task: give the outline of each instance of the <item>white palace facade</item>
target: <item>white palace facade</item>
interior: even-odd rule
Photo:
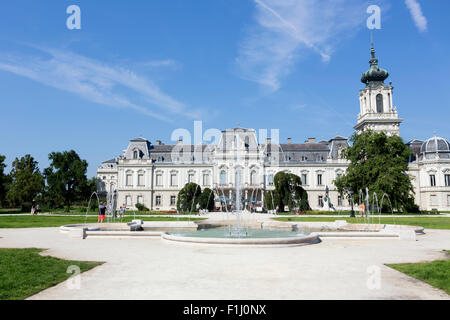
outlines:
[[[336,210],[350,210],[350,202],[338,194],[333,182],[339,175],[344,175],[349,164],[341,155],[341,151],[349,146],[347,138],[338,136],[326,141],[317,141],[313,138],[309,138],[303,143],[293,143],[290,138],[284,144],[266,137],[263,142],[258,140],[257,133],[255,129],[233,128],[222,131],[217,143],[198,145],[186,145],[180,139],[176,145],[166,145],[156,139],[155,144],[144,138],[132,139],[119,157],[103,162],[98,169],[99,191],[117,191],[117,206],[125,205],[128,209],[134,209],[137,203],[142,203],[151,210],[159,210],[163,211],[176,210],[176,201],[178,193],[187,182],[195,182],[203,188],[211,188],[217,197],[233,199],[237,174],[240,171],[242,191],[245,199],[257,199],[263,207],[264,194],[274,189],[273,180],[275,174],[281,170],[301,176],[303,187],[307,191],[310,205],[313,210],[329,210],[324,201],[328,187],[330,200]],[[416,204],[423,210],[450,211],[450,144],[446,139],[433,137],[425,141],[415,139],[407,144],[415,154],[410,160],[408,173],[412,178],[415,191]],[[389,76],[388,72],[380,68],[372,45],[370,68],[360,79],[366,85],[359,93],[360,111],[355,129],[359,132],[366,130],[383,131],[390,135],[399,135],[402,121],[393,102],[393,86],[384,82]]]

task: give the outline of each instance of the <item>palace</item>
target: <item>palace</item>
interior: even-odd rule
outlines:
[[[98,169],[99,191],[117,191],[117,206],[125,204],[127,208],[134,209],[136,204],[141,203],[151,210],[176,210],[177,193],[189,182],[194,182],[200,185],[202,189],[208,187],[214,191],[216,198],[233,199],[237,179],[240,183],[244,199],[256,199],[264,207],[264,194],[274,189],[273,176],[280,171],[290,172],[301,177],[303,186],[308,193],[309,203],[313,210],[329,210],[329,204],[324,202],[328,189],[331,202],[336,210],[350,210],[350,202],[339,195],[333,183],[336,177],[345,173],[349,163],[341,155],[341,151],[349,145],[347,138],[338,136],[326,141],[317,141],[313,138],[309,138],[303,143],[293,143],[290,138],[285,144],[268,138],[263,141],[258,141],[255,129],[233,128],[222,131],[217,143],[206,145],[187,145],[180,139],[176,145],[166,145],[158,140],[153,143],[143,138],[132,139],[119,157],[103,162]],[[450,145],[447,140],[435,136],[425,141],[415,139],[407,143],[415,155],[410,159],[408,173],[412,178],[415,191],[416,204],[423,210],[450,211]],[[362,75],[361,82],[366,86],[359,93],[360,111],[355,129],[359,132],[366,130],[383,131],[390,135],[400,135],[400,125],[403,120],[399,118],[397,109],[394,105],[392,83],[384,84],[390,73],[380,67],[372,44],[371,52],[370,69]]]

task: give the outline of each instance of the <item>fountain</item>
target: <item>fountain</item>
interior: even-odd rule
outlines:
[[[97,199],[97,203],[96,210],[97,212],[100,205],[100,202],[97,192],[93,192],[90,197],[88,201],[88,205],[85,217],[85,223],[83,224],[87,225],[87,220],[90,208],[91,201],[93,196],[95,195]]]

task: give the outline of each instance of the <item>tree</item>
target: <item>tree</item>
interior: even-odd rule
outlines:
[[[365,199],[359,196],[362,189],[364,195],[367,186],[372,201],[375,192],[380,199],[384,194],[388,195],[395,210],[404,210],[414,207],[414,191],[411,179],[407,174],[408,166],[408,159],[412,153],[408,146],[406,146],[401,138],[397,136],[387,136],[384,132],[378,133],[367,131],[359,134],[355,133],[350,139],[353,145],[343,151],[343,156],[350,161],[346,174],[336,179],[335,184],[339,192],[342,194],[347,190],[352,190],[354,194],[353,198],[355,203],[361,203]]]
[[[30,209],[33,202],[40,193],[42,193],[44,186],[44,179],[39,170],[37,162],[30,155],[26,155],[20,159],[17,158],[13,161],[10,176],[11,184],[6,197],[8,202],[13,206],[20,206],[22,211],[27,211]]]
[[[201,188],[198,184],[194,183],[188,183],[179,191],[177,199],[177,210],[185,212],[196,211],[196,204],[199,203],[199,198],[202,192]]]
[[[89,187],[89,182],[87,179],[86,175],[88,164],[85,160],[80,159],[79,155],[75,151],[71,150],[72,151],[56,152],[49,153],[50,166],[43,171],[47,182],[47,200],[49,201],[49,205],[57,207],[63,205],[69,210],[72,203],[77,200],[80,200],[87,195]]]
[[[200,208],[202,209],[206,209],[209,211],[213,211],[215,206],[215,202],[214,195],[213,191],[209,188],[205,188],[202,192],[199,198]]]
[[[307,192],[303,189],[300,177],[296,175],[289,173],[279,172],[275,175],[274,180],[275,189],[272,194],[272,191],[267,192],[264,199],[266,207],[270,210],[276,209],[272,207],[278,206],[280,211],[284,211],[284,207],[287,206],[291,209],[297,208],[301,211],[307,211],[311,210],[309,205]]]
[[[2,204],[2,206],[5,202],[7,190],[7,183],[8,177],[4,172],[6,165],[4,162],[5,160],[5,156],[0,155],[0,204]]]

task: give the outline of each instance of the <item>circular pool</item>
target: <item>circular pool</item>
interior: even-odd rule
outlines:
[[[281,245],[285,246],[294,245],[306,245],[321,242],[316,234],[311,234],[307,232],[303,232],[288,230],[267,229],[247,228],[243,228],[237,232],[233,228],[225,227],[216,227],[214,228],[204,228],[193,231],[188,231],[166,232],[161,236],[164,240],[180,242],[204,244],[239,245],[262,245],[266,246]]]

